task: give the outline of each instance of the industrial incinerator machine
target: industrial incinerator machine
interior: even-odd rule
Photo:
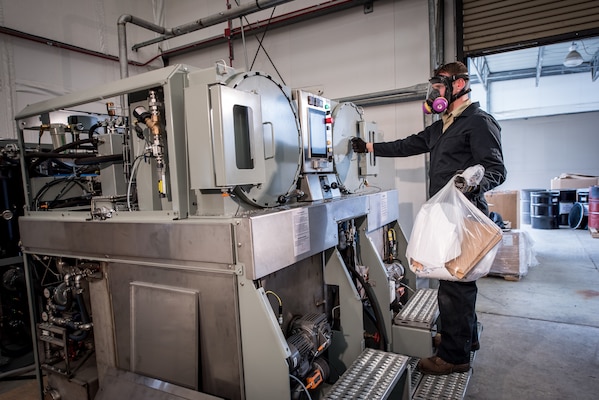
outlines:
[[[19,220],[30,301],[40,395],[45,399],[262,399],[341,398],[348,389],[374,398],[405,397],[409,380],[408,348],[417,348],[415,335],[398,333],[394,319],[415,286],[415,278],[403,268],[406,240],[398,224],[398,193],[394,190],[375,190],[366,186],[365,177],[379,173],[374,156],[353,154],[349,140],[355,136],[376,140],[376,124],[364,121],[363,110],[351,103],[339,103],[306,91],[287,88],[265,73],[239,72],[221,63],[204,69],[177,64],[28,106],[16,116],[26,203],[25,215]],[[429,330],[421,353],[428,356],[431,347]]]

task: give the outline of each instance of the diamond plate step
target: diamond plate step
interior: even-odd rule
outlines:
[[[454,373],[447,375],[423,375],[421,380],[412,398],[414,400],[434,400],[438,399],[449,400],[463,400],[472,370],[470,369],[469,371],[461,373]]]
[[[409,361],[408,362],[408,366],[411,372],[410,376],[411,382],[411,390],[410,397],[412,398],[416,389],[422,378],[423,374],[419,371],[417,370],[417,366],[419,359],[420,358],[415,357],[411,357]]]
[[[472,367],[466,372],[460,373],[454,373],[447,375],[431,375],[423,374],[416,369],[419,358],[413,357],[407,362],[411,371],[411,400],[463,400],[472,372]],[[470,365],[472,366],[477,353],[473,350],[470,354]],[[480,337],[482,330],[482,325],[478,323],[478,332]]]
[[[409,300],[402,310],[398,313],[394,319],[394,323],[398,325],[403,325],[430,330],[435,323],[439,314],[437,296],[437,289],[424,288],[417,290],[413,297]]]
[[[347,399],[382,400],[387,399],[400,379],[407,367],[409,358],[408,356],[368,348],[363,351],[347,370],[325,395],[324,399]]]

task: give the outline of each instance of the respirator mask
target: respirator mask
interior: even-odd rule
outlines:
[[[464,74],[449,77],[445,76],[436,76],[430,79],[426,99],[422,106],[424,114],[441,114],[446,110],[451,102],[469,92],[471,91],[465,87],[457,95],[452,95],[453,90],[452,85],[455,80],[462,78],[468,81],[468,75]],[[440,86],[444,87],[444,95],[441,95]]]

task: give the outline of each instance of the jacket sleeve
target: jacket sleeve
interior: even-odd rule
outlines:
[[[471,136],[470,137],[470,145],[475,164],[481,164],[485,169],[485,173],[480,185],[479,193],[484,193],[498,186],[504,182],[506,178],[506,170],[504,165],[501,141],[500,127],[493,117],[489,115],[484,115],[475,118]]]
[[[419,133],[411,135],[403,139],[399,139],[394,141],[388,142],[373,143],[374,155],[378,157],[406,157],[425,153],[430,151],[431,125]]]

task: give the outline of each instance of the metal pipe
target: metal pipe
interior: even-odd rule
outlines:
[[[336,99],[334,100],[340,103],[345,102],[350,102],[360,106],[372,106],[388,104],[393,104],[414,101],[421,101],[424,97],[426,95],[428,84],[422,83],[410,87],[358,95]]]
[[[24,255],[23,262],[24,260],[25,277],[28,302],[28,310],[30,317],[30,328],[31,338],[37,338],[37,327],[34,316],[37,311],[34,306],[34,301],[31,301],[39,294],[35,292],[34,287],[32,268],[28,261],[28,256]],[[34,349],[33,353],[35,373],[36,376],[38,393],[43,393],[44,385],[39,352]],[[22,170],[24,173],[23,177],[29,177],[26,174],[26,169],[22,164]],[[24,144],[22,136],[19,136],[19,144],[22,145]],[[25,195],[27,199],[27,188],[25,188]],[[24,165],[24,158],[20,160]],[[23,149],[24,147],[19,147]]]
[[[83,276],[82,274],[77,274],[75,277],[74,284],[75,282],[75,288],[77,289],[81,289],[81,283],[80,283]]]
[[[0,380],[4,380],[5,378],[15,376],[19,376],[25,373],[25,372],[29,372],[35,370],[36,368],[36,364],[33,364],[20,368],[9,370],[5,372],[0,373]],[[33,352],[36,353],[38,352]]]
[[[429,47],[431,74],[444,63],[444,13],[443,0],[428,0],[429,37],[430,43],[430,47]]]
[[[64,278],[63,279],[66,286],[68,287],[70,286],[71,274],[65,274]]]
[[[128,77],[128,62],[127,49],[126,26],[127,23],[133,23],[133,24],[161,34],[169,31],[168,29],[131,15],[121,15],[118,20],[117,24],[118,44],[119,51],[120,73],[122,79]]]
[[[245,28],[241,27],[234,28],[227,34],[215,36],[165,51],[160,55],[167,58],[184,54],[201,49],[225,43],[228,40],[243,36],[242,33],[246,36],[263,32],[267,28],[271,30],[320,17],[336,12],[342,11],[356,6],[365,4],[373,0],[347,0],[345,1],[335,0],[293,11],[264,20],[248,24]]]
[[[294,0],[255,0],[255,4],[249,3],[200,19],[169,29],[167,33],[162,36],[134,45],[131,50],[136,50],[143,47],[189,33],[227,21],[282,4],[289,2]]]

